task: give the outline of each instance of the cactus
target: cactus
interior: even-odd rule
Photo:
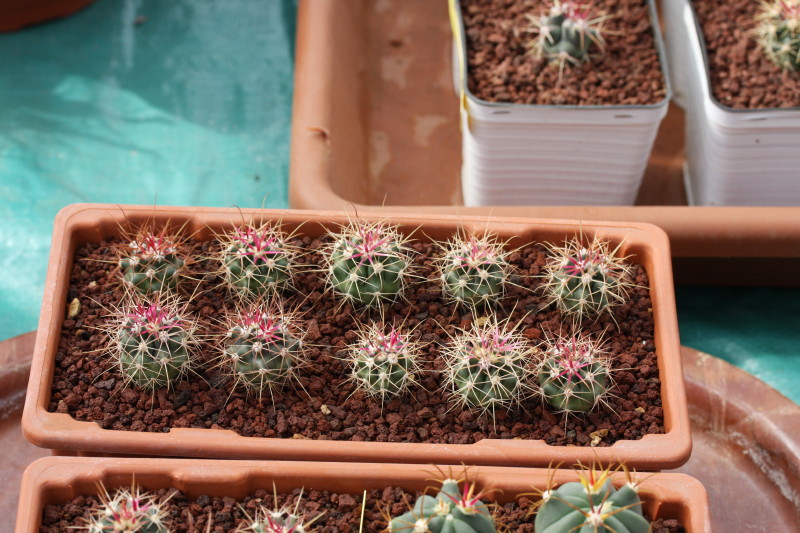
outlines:
[[[578,335],[564,338],[562,337],[546,341],[544,355],[538,366],[537,373],[539,384],[539,393],[552,407],[561,412],[571,413],[589,411],[602,401],[611,385],[610,372],[610,363],[601,347],[601,343],[593,340],[589,336]]]
[[[604,14],[594,15],[593,10],[593,2],[579,2],[571,0],[554,0],[547,14],[538,17],[528,16],[533,27],[532,31],[537,34],[537,38],[530,44],[531,51],[538,56],[559,63],[561,72],[566,64],[579,65],[590,60],[593,47],[602,53],[605,49],[602,24],[609,17]]]
[[[769,58],[782,69],[791,71],[800,72],[800,0],[773,0],[761,2],[761,9],[758,16],[759,24],[757,31],[759,41]]]
[[[142,230],[133,237],[126,249],[120,254],[119,263],[125,283],[129,286],[144,294],[171,290],[175,288],[179,277],[185,265],[185,260],[178,255],[179,243],[173,238],[167,236],[163,233],[157,234],[148,231]]]
[[[441,276],[443,283],[444,292],[458,303],[465,303],[471,305],[485,304],[504,295],[504,285],[508,277],[509,266],[505,259],[506,254],[501,244],[492,236],[486,235],[480,238],[473,236],[466,238],[457,237],[448,242],[444,256],[440,261]]]
[[[299,515],[298,510],[302,497],[302,490],[292,510],[288,506],[277,508],[277,490],[273,484],[274,498],[276,508],[272,510],[263,507],[259,507],[254,518],[246,517],[250,524],[241,531],[249,531],[255,533],[309,533],[314,530],[312,528],[313,523],[323,516],[324,513],[318,515],[310,520],[306,520],[305,516]]]
[[[573,316],[580,322],[586,318],[596,316],[609,309],[626,301],[629,289],[634,285],[629,281],[631,267],[625,263],[625,258],[615,257],[619,247],[611,251],[609,243],[596,238],[587,246],[582,245],[580,239],[575,238],[561,246],[549,246],[550,256],[545,267],[545,277],[544,290],[551,300],[565,313]]]
[[[535,517],[535,533],[646,533],[650,531],[650,523],[643,515],[636,483],[629,477],[628,482],[618,489],[613,485],[609,469],[598,471],[593,467],[587,471],[579,473],[580,481],[566,483],[557,488],[544,491]]]
[[[250,391],[256,391],[260,398],[265,390],[272,396],[275,390],[281,387],[294,376],[303,359],[303,342],[295,323],[296,319],[294,315],[285,313],[276,304],[262,303],[241,310],[230,318],[231,323],[227,333],[221,363],[235,379],[234,388],[240,384]]]
[[[233,288],[245,294],[261,296],[278,292],[286,288],[291,282],[293,275],[293,262],[297,253],[295,249],[287,243],[288,237],[280,228],[267,223],[260,226],[249,225],[235,229],[222,237],[223,247],[221,258],[224,280]]]
[[[100,497],[102,504],[89,519],[85,529],[90,533],[168,533],[169,529],[164,524],[166,516],[163,506],[163,502],[157,502],[156,498],[146,493],[142,493],[134,486],[130,491],[123,489],[116,490],[112,498],[104,488]]]
[[[494,520],[489,510],[489,506],[481,501],[482,493],[475,494],[475,484],[465,483],[463,491],[459,490],[458,480],[448,479],[442,482],[441,490],[436,496],[424,495],[419,498],[412,509],[400,516],[389,521],[388,532],[396,533],[492,533],[496,531]]]
[[[106,328],[115,340],[115,347],[112,351],[121,373],[127,384],[132,384],[141,388],[152,389],[164,386],[170,387],[189,370],[192,359],[192,353],[196,340],[194,336],[196,325],[175,298],[157,296],[149,299],[133,296],[134,302],[121,308],[116,319]]]
[[[497,406],[507,408],[521,400],[527,390],[527,381],[530,371],[526,361],[531,351],[524,338],[493,319],[484,319],[482,327],[475,323],[470,331],[464,330],[451,339],[451,343],[445,348],[444,355],[446,364],[445,373],[446,386],[450,391],[452,396],[459,404],[478,409],[493,416]]]
[[[358,331],[359,342],[348,352],[352,367],[352,377],[358,387],[370,395],[379,396],[383,402],[387,398],[399,396],[406,391],[409,385],[415,381],[414,375],[418,367],[416,360],[420,351],[420,346],[411,340],[409,334],[404,334],[392,325],[387,334],[379,324],[373,324]]]
[[[327,257],[329,280],[333,289],[348,300],[367,306],[376,306],[390,301],[403,293],[410,264],[410,260],[404,239],[395,227],[385,226],[379,223],[370,224],[353,221],[348,226],[343,226],[338,234],[331,234],[333,242],[329,248]]]

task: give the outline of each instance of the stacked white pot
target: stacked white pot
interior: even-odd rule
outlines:
[[[465,205],[632,205],[636,197],[660,122],[667,112],[670,90],[654,2],[649,0],[652,21],[668,94],[663,101],[648,106],[552,106],[493,103],[480,100],[469,92],[463,67],[466,63],[466,47],[460,9],[454,8],[451,13],[458,19],[453,29],[462,32],[455,39],[457,52],[461,54],[454,62],[456,86],[464,95],[462,107],[462,145],[463,153],[462,186]]]
[[[686,162],[684,173],[690,204],[698,205],[744,205],[763,206],[800,205],[800,109],[739,110],[722,106],[711,94],[704,41],[690,0],[669,0],[665,15],[671,63],[673,67],[676,90],[686,111]]]

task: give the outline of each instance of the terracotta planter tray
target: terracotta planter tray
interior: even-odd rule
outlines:
[[[666,236],[655,226],[613,223],[598,225],[516,219],[495,220],[489,223],[484,218],[396,215],[386,219],[386,223],[397,224],[407,233],[420,227],[426,238],[437,239],[451,236],[457,228],[494,231],[502,238],[518,238],[520,243],[559,240],[579,232],[602,235],[613,243],[624,241],[619,254],[630,255],[648,271],[655,332],[654,341],[660,376],[665,433],[645,435],[641,440],[621,440],[608,447],[547,446],[542,440],[486,440],[463,445],[333,441],[244,437],[227,430],[174,428],[167,433],[105,430],[95,423],[75,421],[69,414],[48,412],[54,362],[60,335],[75,250],[83,244],[119,235],[121,225],[126,221],[185,224],[186,232],[201,240],[255,213],[231,209],[193,208],[189,209],[136,206],[120,206],[80,204],[63,209],[56,219],[51,254],[23,421],[23,431],[31,443],[52,449],[106,453],[198,457],[427,463],[511,466],[545,466],[554,461],[623,461],[640,470],[655,470],[679,466],[689,458],[691,446],[680,363],[677,323]],[[281,219],[289,231],[302,224],[303,235],[322,235],[325,226],[347,222],[347,217],[340,212],[261,211],[259,217]],[[361,219],[370,220],[369,213],[359,213]]]
[[[682,175],[684,135],[683,111],[673,106],[662,124],[635,207],[517,207],[463,208],[461,204],[460,182],[461,148],[457,98],[453,90],[451,62],[452,43],[446,3],[423,0],[303,0],[299,1],[289,200],[294,208],[342,209],[347,203],[395,212],[412,209],[418,212],[548,217],[590,220],[644,221],[663,227],[671,237],[676,279],[680,283],[719,284],[764,284],[797,286],[800,281],[791,273],[800,270],[800,208],[687,207]]]
[[[280,462],[271,462],[81,458],[48,458],[37,461],[25,472],[22,485],[16,533],[37,533],[44,505],[67,501],[76,495],[96,493],[96,482],[101,482],[108,488],[130,485],[133,473],[137,483],[146,489],[177,488],[193,499],[202,495],[240,498],[259,489],[271,489],[273,482],[279,492],[302,488],[352,494],[360,504],[364,490],[400,486],[411,491],[423,491],[432,484],[435,468],[431,466],[409,467],[405,465]],[[690,477],[679,474],[640,475],[644,511],[650,516],[681,519],[688,533],[710,533],[706,492],[700,483]],[[497,501],[504,503],[512,500],[516,494],[529,493],[533,487],[542,490],[547,487],[548,469],[485,468],[470,469],[468,476],[477,483],[479,489],[496,490]],[[562,471],[553,480],[558,484],[578,480],[574,473]],[[616,475],[615,484],[625,483],[624,476]],[[461,466],[452,468],[456,472],[463,470]]]
[[[4,0],[0,6],[0,32],[9,32],[19,30],[25,27],[50,20],[68,16],[91,4],[94,0]]]

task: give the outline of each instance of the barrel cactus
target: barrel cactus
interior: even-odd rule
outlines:
[[[452,479],[448,479],[442,482],[441,490],[436,496],[424,495],[417,500],[411,510],[396,518],[391,519],[387,530],[392,533],[492,533],[496,531],[494,520],[488,505],[481,501],[482,493],[475,493],[475,484],[465,483],[463,490],[459,490],[459,481]]]
[[[615,306],[626,302],[629,290],[634,285],[630,280],[631,267],[625,262],[625,258],[616,257],[619,247],[611,251],[609,242],[596,238],[588,245],[583,245],[577,237],[561,246],[549,246],[550,256],[545,266],[545,282],[543,286],[546,294],[565,314],[572,315],[579,323],[584,319],[597,316]]]
[[[538,35],[531,45],[532,53],[551,61],[558,62],[562,71],[566,64],[578,65],[590,61],[592,51],[605,52],[605,41],[603,35],[603,23],[609,16],[594,13],[592,3],[569,0],[554,0],[547,13],[537,17],[527,16],[533,27],[532,31]]]
[[[458,303],[473,305],[482,305],[495,300],[503,295],[510,268],[505,258],[507,254],[495,236],[487,235],[477,237],[472,235],[466,238],[458,236],[449,241],[445,247],[445,252],[440,262],[441,277],[445,294]]]
[[[241,531],[256,533],[310,533],[314,522],[323,516],[320,514],[310,520],[298,512],[299,505],[302,499],[302,490],[293,509],[287,506],[271,510],[262,506],[258,508],[254,518],[247,517],[248,524]],[[277,503],[277,493],[274,498]]]
[[[190,368],[192,361],[192,352],[197,342],[195,338],[196,324],[176,298],[164,296],[147,299],[133,295],[133,303],[122,306],[107,329],[115,341],[112,352],[125,382],[146,389],[153,389],[164,386],[171,388]]]
[[[173,237],[168,236],[164,232],[157,234],[146,230],[142,230],[133,236],[128,245],[121,249],[118,262],[125,284],[144,294],[174,290],[185,266],[185,259],[179,254],[180,243]]]
[[[336,234],[331,233],[332,241],[326,255],[330,283],[334,291],[341,295],[348,301],[365,306],[372,307],[391,301],[402,294],[406,285],[411,261],[405,239],[395,227],[376,223],[371,224],[357,221],[353,221]]]
[[[506,409],[520,401],[528,390],[527,382],[530,372],[528,361],[531,349],[523,337],[503,323],[498,323],[496,319],[489,318],[482,321],[482,325],[474,324],[470,330],[461,330],[444,349],[446,387],[457,403],[470,408],[478,409],[493,416],[498,407]]]
[[[610,363],[599,342],[585,335],[578,334],[573,336],[551,339],[545,343],[543,356],[538,365],[537,374],[539,385],[539,393],[556,411],[568,413],[588,412],[603,400],[611,386]]]
[[[268,303],[261,303],[243,309],[231,316],[229,326],[224,343],[222,365],[235,380],[234,387],[241,384],[248,391],[255,392],[261,397],[265,391],[274,398],[274,392],[294,377],[303,360],[303,340],[294,315],[283,311],[278,304]]]
[[[781,68],[788,71],[800,72],[800,0],[774,0],[761,2],[761,9],[759,13],[758,37],[761,45],[770,59]]]
[[[580,481],[566,483],[557,488],[544,491],[535,519],[535,533],[646,533],[650,531],[650,523],[643,515],[641,501],[638,494],[638,486],[629,478],[627,483],[618,488],[614,487],[609,470],[598,471],[593,468],[585,472],[579,472]]]
[[[420,345],[412,340],[410,335],[393,326],[386,331],[381,325],[373,323],[360,329],[358,333],[358,343],[349,350],[348,358],[352,366],[352,378],[360,389],[370,395],[380,397],[382,401],[403,394],[414,381],[414,375],[418,368],[417,358],[420,352]]]
[[[257,297],[269,294],[274,294],[286,288],[292,281],[294,264],[297,254],[297,250],[288,243],[289,237],[280,227],[267,223],[259,226],[252,224],[236,228],[221,237],[222,245],[221,259],[223,276],[227,284],[243,294]]]
[[[160,502],[153,496],[146,493],[142,493],[134,486],[131,490],[119,489],[112,496],[104,489],[100,496],[101,504],[92,516],[88,520],[85,530],[91,533],[168,533],[169,531],[165,524],[166,513],[163,506],[164,502]]]

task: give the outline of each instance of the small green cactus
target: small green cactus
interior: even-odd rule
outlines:
[[[631,479],[620,488],[616,488],[611,479],[609,470],[598,471],[592,468],[585,472],[579,472],[580,481],[566,483],[554,490],[550,489],[543,492],[535,519],[535,533],[649,533],[651,524],[643,515],[637,486]]]
[[[232,287],[245,295],[260,296],[276,293],[283,290],[291,283],[293,276],[293,263],[297,254],[296,249],[287,243],[288,237],[279,227],[267,223],[260,226],[250,225],[235,228],[223,237],[222,259],[224,280]]]
[[[249,391],[256,391],[260,397],[266,390],[272,397],[275,390],[281,387],[295,375],[303,360],[303,342],[294,316],[283,312],[277,304],[263,303],[238,311],[231,319],[231,324],[227,332],[221,363],[235,380],[234,387],[241,384]]]
[[[522,336],[500,324],[494,319],[483,319],[483,325],[473,324],[472,330],[461,330],[444,350],[446,387],[457,402],[462,405],[480,410],[493,416],[497,407],[508,408],[522,399],[528,388],[527,381],[530,371],[527,360],[532,350]]]
[[[409,334],[405,334],[393,325],[386,334],[383,327],[374,323],[358,331],[359,341],[350,351],[349,356],[352,367],[352,377],[358,387],[370,395],[379,397],[383,400],[402,395],[415,380],[414,375],[418,368],[417,360],[421,347],[411,339]]]
[[[146,493],[141,493],[135,486],[130,490],[120,489],[115,492],[112,498],[104,488],[100,496],[102,504],[88,520],[85,530],[91,533],[168,533],[169,529],[165,525],[166,514],[163,507],[163,502],[158,502],[156,498]]]
[[[475,484],[465,483],[463,491],[459,490],[459,481],[452,479],[448,479],[442,482],[441,490],[436,496],[424,495],[419,498],[412,509],[399,517],[390,520],[387,530],[392,533],[492,533],[496,531],[494,520],[488,506],[481,501],[482,493],[475,494]]]
[[[121,308],[117,317],[108,328],[115,341],[115,348],[112,352],[125,382],[146,389],[153,389],[164,386],[171,387],[190,369],[193,348],[196,343],[195,336],[196,324],[187,314],[184,306],[180,306],[175,298],[157,296],[149,299],[133,296],[133,303]]]
[[[174,239],[163,234],[156,234],[143,230],[136,234],[127,247],[120,254],[119,264],[125,284],[144,294],[174,290],[185,265],[185,261],[179,254],[179,243]]]
[[[444,256],[440,261],[441,276],[445,294],[457,302],[472,305],[484,305],[495,300],[503,295],[508,276],[509,266],[505,259],[506,253],[495,237],[487,234],[480,238],[472,235],[467,238],[456,237],[447,243]]]
[[[757,30],[760,43],[769,58],[783,70],[800,72],[800,0],[773,0],[761,2],[761,9],[758,16],[760,23]]]
[[[528,18],[533,27],[532,31],[537,34],[537,38],[530,45],[532,52],[539,56],[559,64],[562,71],[566,64],[578,65],[590,61],[593,48],[601,53],[605,51],[602,24],[608,17],[604,14],[597,15],[593,13],[593,2],[581,2],[570,0],[554,0],[547,14],[537,17],[529,15]]]
[[[586,318],[595,317],[617,305],[624,303],[627,299],[628,291],[633,285],[629,280],[631,267],[625,263],[625,258],[616,257],[618,248],[611,251],[609,243],[596,238],[587,246],[581,245],[581,240],[577,238],[567,242],[564,246],[549,246],[550,256],[545,266],[545,276],[544,291],[563,313],[574,316],[579,323]]]
[[[335,234],[331,234],[333,242],[329,248],[327,256],[329,279],[332,288],[347,300],[366,306],[375,306],[392,301],[403,293],[411,261],[409,257],[404,238],[395,227],[387,226],[377,223],[370,224],[354,221]]]
[[[277,491],[273,485],[274,493],[275,509],[271,510],[262,506],[257,509],[255,517],[251,518],[246,515],[249,523],[242,531],[256,533],[309,533],[314,531],[313,524],[322,517],[324,513],[318,515],[311,520],[307,520],[306,517],[298,513],[298,509],[302,499],[302,490],[293,509],[287,506],[283,507],[277,507]]]
[[[556,338],[546,342],[543,357],[538,366],[537,373],[540,395],[557,411],[566,413],[585,412],[589,411],[602,401],[611,385],[609,360],[597,341],[583,335]]]

